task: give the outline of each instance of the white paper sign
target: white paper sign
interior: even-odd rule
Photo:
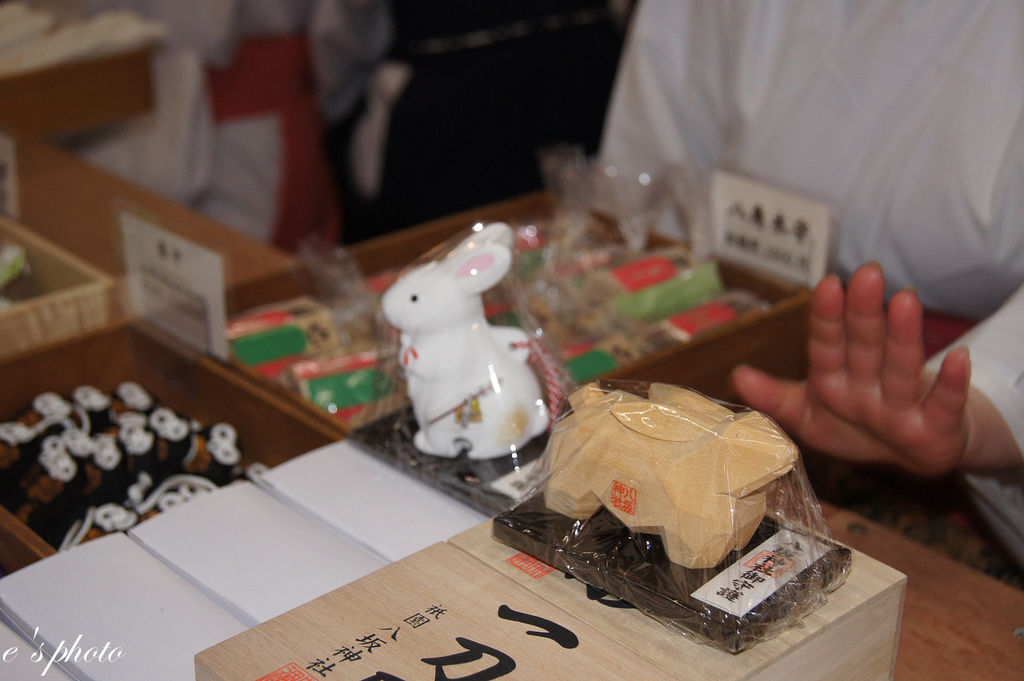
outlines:
[[[18,177],[16,157],[16,147],[14,139],[0,132],[0,212],[17,219],[20,215]]]
[[[158,328],[200,351],[227,360],[228,352],[225,334],[226,322],[223,263],[221,255],[178,236],[129,211],[122,211],[120,217],[124,248],[124,254],[131,306],[135,313]]]
[[[716,172],[712,181],[712,204],[713,252],[725,259],[765,271],[794,282],[814,286],[825,274],[829,249],[831,211],[825,204],[732,174]]]
[[[821,542],[810,540],[806,537],[783,529],[746,554],[742,558],[691,594],[695,598],[737,616],[744,615],[825,554],[829,548]]]

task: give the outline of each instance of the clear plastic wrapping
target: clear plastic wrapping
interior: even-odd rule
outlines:
[[[678,632],[735,654],[784,630],[824,603],[828,593],[844,583],[850,564],[850,551],[833,542],[794,444],[766,415],[719,403],[690,390],[669,384],[607,382],[586,384],[571,394],[567,410],[557,421],[531,481],[531,488],[518,504],[493,519],[493,536],[625,601]]]
[[[351,254],[343,248],[312,238],[300,244],[299,254],[309,279],[310,294],[253,308],[230,320],[226,331],[233,360],[291,389],[347,426],[356,426],[380,411],[398,408],[403,398],[392,389],[392,382],[380,369],[393,349],[377,315],[381,290],[387,286],[386,274],[372,280],[365,279]]]
[[[7,285],[29,270],[25,249],[18,245],[6,241],[0,236],[0,292],[3,292]]]
[[[583,382],[627,366],[640,358],[681,344],[754,308],[768,306],[750,293],[728,288],[716,261],[709,259],[703,234],[707,197],[706,186],[674,168],[657,173],[606,164],[585,157],[581,149],[560,146],[541,152],[541,165],[547,191],[557,202],[551,219],[520,227],[524,252],[514,273],[528,300],[529,308],[565,361],[573,381]],[[666,240],[652,235],[659,219],[673,212],[680,214],[687,228],[684,237],[693,237],[693,243]]]
[[[394,347],[382,355],[390,361],[381,365],[381,374],[388,377],[397,392],[408,396],[408,405],[370,419],[348,435],[351,442],[486,513],[500,512],[516,499],[529,464],[540,456],[549,428],[566,392],[567,380],[558,361],[546,347],[542,331],[522,305],[522,295],[508,275],[514,264],[513,230],[505,223],[478,224],[437,248],[403,271],[381,298],[381,313],[394,330]]]

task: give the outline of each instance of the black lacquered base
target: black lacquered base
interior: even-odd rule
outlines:
[[[348,440],[370,454],[489,516],[504,512],[514,504],[518,495],[506,493],[504,485],[496,484],[512,475],[541,456],[547,441],[546,436],[537,436],[515,454],[489,459],[472,459],[463,454],[453,458],[441,457],[422,453],[412,444],[417,425],[410,406],[356,428],[348,434]]]
[[[668,560],[658,535],[634,533],[603,508],[586,521],[577,521],[547,509],[540,494],[497,516],[492,522],[492,533],[496,539],[533,556],[589,584],[626,601],[670,627],[729,653],[738,653],[765,639],[776,635],[822,604],[826,594],[844,583],[851,561],[851,551],[828,541],[825,553],[745,614],[738,616],[694,598],[691,594],[751,550],[772,537],[779,529],[773,520],[764,519],[743,551],[735,552],[714,568],[700,569],[685,568]]]

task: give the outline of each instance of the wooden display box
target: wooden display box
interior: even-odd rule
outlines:
[[[149,47],[104,56],[84,59],[35,70],[0,77],[0,126],[9,132],[34,138],[44,138],[58,134],[75,132],[115,122],[149,111],[153,104]]]
[[[716,398],[733,401],[737,398],[729,378],[732,368],[743,362],[782,377],[798,379],[804,377],[807,369],[806,348],[810,292],[806,287],[784,282],[774,277],[720,261],[719,268],[725,287],[746,289],[770,303],[769,310],[749,312],[731,323],[708,331],[691,341],[647,356],[604,377],[609,378],[667,382],[689,387]],[[405,265],[444,241],[466,230],[476,221],[506,221],[514,226],[552,217],[555,210],[554,200],[546,193],[533,193],[465,212],[355,244],[349,249],[366,275]],[[659,241],[655,236],[652,241],[656,246]]]
[[[769,309],[747,312],[728,324],[705,331],[690,341],[645,356],[608,374],[605,378],[665,382],[691,388],[714,398],[730,401],[739,399],[730,379],[732,369],[740,364],[748,364],[780,377],[800,379],[807,375],[806,341],[808,333],[810,292],[807,288],[785,283],[771,277],[724,262],[719,262],[719,269],[726,288],[746,289],[770,303]]]
[[[807,288],[723,262],[719,269],[726,287],[747,289],[769,303],[769,309],[748,312],[729,324],[707,331],[696,338],[647,356],[632,364],[606,374],[603,378],[668,382],[692,388],[715,398],[731,401],[738,399],[729,379],[732,368],[741,363],[752,365],[777,376],[798,379],[807,375],[806,343],[810,294]],[[550,218],[554,210],[553,200],[545,193],[532,193],[354,244],[348,249],[366,276],[405,266],[443,242],[465,231],[476,221],[508,221],[512,226]],[[279,275],[232,287],[228,297],[250,301],[276,302],[313,290],[301,271],[297,271],[286,283]],[[251,380],[277,391],[283,399],[300,402],[341,436],[349,430],[343,423],[280,385],[275,385],[252,369],[236,365]]]
[[[199,653],[196,657],[196,681],[236,681],[394,678],[408,680],[439,678],[593,679],[597,680],[646,679],[764,681],[776,679],[874,681],[892,678],[906,577],[858,552],[848,581],[830,596],[829,602],[793,628],[736,656],[691,641],[633,609],[614,607],[588,594],[585,586],[490,539],[488,522],[442,544],[437,544]]]
[[[0,394],[0,422],[12,418],[30,405],[34,396],[48,390],[67,396],[79,385],[91,385],[109,392],[121,381],[134,380],[153,394],[159,402],[204,423],[226,421],[237,429],[244,464],[260,462],[270,467],[335,440],[335,433],[292,403],[255,389],[236,372],[209,358],[197,357],[139,326],[123,322],[96,329],[69,339],[26,351],[0,360],[0,373],[4,378],[4,389]],[[0,569],[10,572],[55,552],[53,547],[4,509],[0,508]]]
[[[20,222],[37,234],[63,246],[97,269],[115,278],[125,275],[120,218],[122,211],[128,211],[198,245],[221,254],[225,264],[225,285],[228,289],[227,304],[231,313],[239,312],[267,301],[290,297],[301,291],[296,259],[266,243],[242,233],[170,199],[95,166],[63,150],[46,143],[20,136],[16,139],[20,216]]]
[[[40,344],[65,338],[108,323],[121,316],[121,301],[118,282],[69,252],[10,220],[0,217],[0,240],[9,241],[25,248],[29,270],[10,284],[2,293],[12,304],[0,310],[0,357],[31,348]]]

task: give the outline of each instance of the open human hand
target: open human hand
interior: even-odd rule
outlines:
[[[881,267],[871,262],[855,271],[846,290],[837,276],[829,275],[819,283],[812,294],[808,346],[809,369],[807,381],[794,382],[777,379],[746,365],[735,368],[732,378],[741,399],[755,409],[767,413],[803,444],[832,455],[852,461],[894,463],[921,475],[940,475],[960,466],[968,443],[967,403],[970,392],[970,359],[966,348],[955,348],[946,355],[936,377],[924,371],[921,305],[915,293],[906,289],[894,295],[886,308],[884,300],[885,284]]]

